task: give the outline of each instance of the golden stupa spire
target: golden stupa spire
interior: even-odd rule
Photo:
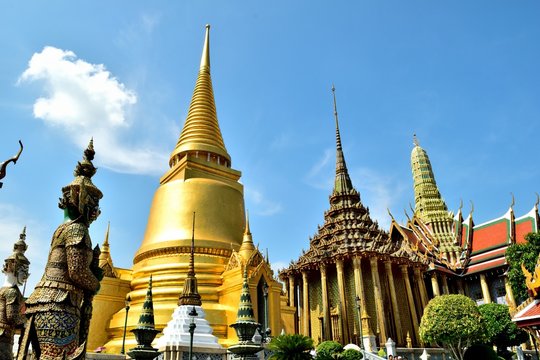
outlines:
[[[334,193],[347,193],[353,189],[352,183],[348,172],[342,148],[339,126],[335,88],[332,84],[332,89],[334,105],[334,112],[336,131],[336,176],[334,186]]]
[[[171,155],[169,163],[172,167],[188,154],[188,153],[205,160],[229,167],[231,162],[230,156],[225,147],[218,121],[211,78],[210,71],[210,60],[209,37],[210,25],[206,25],[206,33],[199,72],[188,113],[182,132],[176,146]]]

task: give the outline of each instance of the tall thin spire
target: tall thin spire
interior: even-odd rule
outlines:
[[[345,160],[342,148],[340,133],[339,128],[339,124],[335,91],[334,85],[332,85],[332,89],[334,105],[334,112],[336,131],[336,174],[334,186],[334,193],[347,193],[353,189],[352,183],[349,176]]]
[[[227,152],[219,126],[216,109],[210,72],[210,41],[209,37],[210,25],[206,25],[206,31],[199,72],[192,98],[187,117],[179,139],[176,146],[171,155],[169,163],[172,167],[187,154],[190,153],[213,162],[229,167],[231,161],[230,156]]]
[[[414,211],[415,215],[431,228],[435,239],[435,245],[438,246],[441,253],[460,251],[460,248],[455,244],[456,240],[456,235],[453,229],[453,218],[448,211],[447,206],[438,189],[433,172],[431,163],[426,151],[420,146],[417,136],[414,134],[413,139],[414,147],[411,153],[411,164],[414,184],[415,202],[415,207]],[[450,260],[450,254],[446,257]]]
[[[414,183],[415,201],[415,213],[427,223],[436,218],[443,216],[447,216],[447,207],[438,189],[433,172],[431,163],[426,151],[420,145],[416,133],[413,137],[414,148],[411,153],[411,164]]]
[[[246,261],[248,261],[251,255],[256,248],[255,248],[252,237],[249,224],[249,214],[246,210],[246,225],[241,246],[238,252],[245,260]]]
[[[195,220],[195,211],[193,214],[192,237],[191,245],[190,260],[188,272],[184,284],[183,291],[178,301],[178,305],[191,305],[200,306],[202,305],[201,298],[197,288],[197,280],[195,275],[194,258],[194,242]]]

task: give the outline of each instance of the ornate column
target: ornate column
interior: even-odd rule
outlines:
[[[363,279],[363,275],[361,269],[361,258],[356,256],[353,260],[354,277],[355,283],[356,295],[359,296],[361,305],[361,311],[365,311],[366,307],[365,291]],[[361,322],[362,313],[358,314],[360,326],[362,326],[362,320]],[[365,329],[362,328],[363,334]]]
[[[432,288],[433,293],[434,297],[436,296],[440,296],[440,290],[437,278],[437,276],[436,272],[432,272],[431,276]]]
[[[410,282],[409,278],[407,265],[400,265],[400,267],[405,282],[408,300],[409,306],[410,311],[414,329],[414,332],[415,336],[418,336],[418,316],[417,314],[413,296]]]
[[[346,298],[345,296],[346,292],[345,285],[343,267],[343,259],[337,259],[336,262],[337,275],[338,285],[340,296],[341,321],[343,339],[343,344],[350,343],[351,340],[349,336],[348,317]]]
[[[309,306],[308,285],[308,281],[307,274],[306,270],[302,270],[303,290],[303,296],[302,319],[302,331],[304,335],[309,337],[310,335],[309,322]]]
[[[425,284],[423,277],[420,271],[420,268],[416,266],[413,271],[414,271],[414,275],[417,283],[418,285],[420,295],[423,308],[424,308],[428,305],[427,304],[429,301]]]
[[[486,274],[480,274],[480,281],[484,303],[490,303],[492,302],[491,297],[489,290],[489,289],[485,275]]]
[[[506,294],[506,298],[508,302],[509,307],[514,309],[516,308],[516,304],[512,289],[511,284],[510,284],[507,276],[505,276],[504,279],[505,288]]]
[[[449,294],[449,289],[447,280],[447,276],[444,274],[441,275],[442,283],[443,294]]]
[[[323,341],[332,339],[331,335],[330,318],[330,313],[328,297],[327,285],[327,281],[326,264],[320,264],[321,286],[322,297],[323,319],[323,332],[322,337]]]
[[[382,296],[380,279],[378,269],[378,260],[375,256],[370,259],[371,270],[375,296],[375,301],[377,317],[377,321],[379,330],[379,337],[380,344],[384,344],[386,342],[387,336],[384,313],[384,306],[382,300]]]
[[[295,279],[293,275],[289,275],[288,277],[289,281],[289,289],[288,293],[289,297],[289,306],[294,307],[295,305]]]
[[[396,339],[398,344],[402,345],[404,344],[403,339],[403,334],[402,330],[400,314],[397,299],[394,279],[392,271],[392,263],[388,259],[385,263],[385,269],[387,274],[390,290],[393,311],[395,323],[397,339]]]

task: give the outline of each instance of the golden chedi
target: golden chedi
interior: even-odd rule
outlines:
[[[238,181],[242,173],[231,168],[231,159],[225,147],[218,122],[210,73],[209,30],[207,26],[200,68],[187,117],[178,142],[170,157],[170,169],[160,178],[160,185],[154,196],[143,241],[134,258],[130,296],[132,301],[128,319],[126,349],[136,344],[128,331],[134,327],[140,314],[150,276],[153,275],[153,287],[156,329],[163,329],[171,317],[172,312],[178,305],[178,300],[189,269],[190,249],[193,213],[196,212],[195,264],[198,282],[198,288],[206,314],[215,334],[223,342],[227,342],[229,324],[233,322],[228,317],[228,312],[235,313],[237,304],[220,304],[220,293],[225,269],[234,250],[240,250],[245,226],[243,187]],[[112,317],[108,330],[110,339],[105,345],[109,353],[121,347],[125,313],[123,308]],[[276,290],[279,298],[279,285]]]

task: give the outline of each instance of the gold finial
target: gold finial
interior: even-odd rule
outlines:
[[[246,210],[246,225],[244,235],[251,235],[250,227],[249,222],[249,212],[250,211]]]
[[[205,42],[204,43],[200,66],[200,71],[206,71],[210,72],[210,53],[209,44],[210,40],[209,39],[210,26],[208,23],[206,26]]]
[[[417,134],[413,134],[413,144],[416,146],[420,146],[419,143],[418,139],[416,135]]]
[[[103,245],[103,248],[107,247],[108,249],[109,244],[109,240],[110,226],[110,222],[109,220],[107,228]]]
[[[392,220],[394,221],[394,218],[389,208],[387,206],[387,211]]]
[[[461,212],[463,205],[463,201],[460,197],[460,204],[458,210],[460,212]]]
[[[471,217],[474,211],[474,204],[472,200],[470,200],[471,208],[470,213],[470,215]]]

